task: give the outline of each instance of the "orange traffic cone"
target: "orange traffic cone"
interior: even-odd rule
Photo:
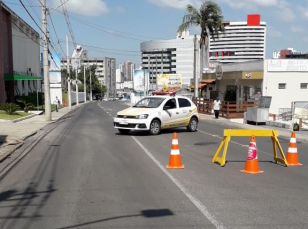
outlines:
[[[289,166],[299,166],[303,164],[300,164],[298,158],[297,145],[296,140],[295,131],[292,131],[291,137],[290,139],[289,146],[287,154],[287,161]]]
[[[182,165],[180,154],[179,147],[178,143],[177,134],[178,133],[174,132],[172,142],[171,148],[171,152],[169,160],[169,165],[166,166],[166,168],[184,168],[184,165]]]
[[[240,170],[241,172],[253,174],[259,174],[264,172],[259,170],[259,169],[257,153],[256,142],[255,137],[256,136],[252,135],[250,141],[248,152],[248,154],[244,170]]]

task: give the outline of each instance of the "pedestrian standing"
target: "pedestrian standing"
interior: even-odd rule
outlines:
[[[214,99],[213,106],[214,104],[213,108],[215,116],[215,117],[217,120],[219,116],[219,112],[221,105],[221,100],[220,102],[219,97],[217,97],[215,101]]]
[[[54,102],[54,103],[56,106],[56,111],[57,113],[59,108],[60,102],[60,101],[56,95],[56,98]]]

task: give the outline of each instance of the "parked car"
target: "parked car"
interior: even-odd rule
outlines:
[[[147,130],[150,134],[155,135],[160,134],[162,128],[163,129],[178,127],[187,127],[187,130],[192,132],[197,131],[199,118],[197,108],[193,102],[189,98],[181,96],[150,96],[144,98],[131,107],[118,112],[113,122],[114,128],[118,129],[120,133],[125,134],[129,133],[132,130]]]

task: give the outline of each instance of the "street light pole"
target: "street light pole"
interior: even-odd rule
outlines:
[[[145,70],[143,67],[143,73],[144,87],[144,98],[146,95],[146,83],[145,74]]]
[[[67,51],[66,49],[67,53],[67,73],[68,79],[67,77],[68,91],[68,102],[69,110],[71,110],[72,109],[71,104],[71,82],[70,75],[69,60],[69,55],[68,40],[68,35],[66,35],[66,45]]]
[[[78,106],[79,105],[78,94],[78,67],[76,67],[76,83],[75,81],[76,85],[76,105]]]
[[[48,46],[47,27],[47,16],[46,18],[47,11],[46,4],[46,0],[42,0],[41,5],[42,3],[42,22],[43,42],[43,59],[44,79],[44,88],[45,108],[45,119],[46,121],[50,121],[52,120],[51,111],[51,105],[50,90],[49,73],[48,54]]]
[[[91,71],[91,67],[90,69],[90,101],[92,101],[92,82]]]
[[[86,103],[86,75],[85,68],[85,64],[83,65],[84,69],[84,103]]]

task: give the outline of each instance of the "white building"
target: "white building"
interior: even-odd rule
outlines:
[[[190,86],[190,82],[194,77],[194,36],[189,35],[188,31],[178,35],[176,39],[166,40],[161,40],[142,42],[140,46],[140,49],[142,53],[142,67],[149,70],[150,74],[150,89],[153,88],[155,89],[156,82],[156,78],[158,74],[182,74],[182,80],[183,88],[187,88]],[[200,65],[199,44],[195,45],[198,49],[196,56],[196,73],[199,79],[200,73]],[[199,41],[198,36],[197,37],[197,41]]]
[[[308,104],[308,60],[306,59],[271,59],[264,61],[263,93],[264,96],[272,96],[271,106],[270,109],[270,113],[277,114],[281,113],[281,109],[282,110],[286,108],[291,108],[293,102],[301,102],[304,106]]]
[[[228,63],[249,61],[254,60],[265,59],[266,32],[266,23],[260,21],[260,15],[247,15],[247,21],[239,22],[224,22],[225,29],[225,33],[220,33],[219,37],[214,39],[212,38],[210,39],[209,52],[209,61],[218,61],[222,63]]]
[[[39,33],[30,26],[1,1],[0,4],[0,16],[1,20],[0,33],[0,103],[10,102],[15,103],[15,95],[27,95],[32,92],[41,91],[41,81],[42,83],[40,60],[40,38]]]
[[[75,69],[85,65],[87,68],[93,65],[97,66],[96,67],[96,70],[95,75],[98,79],[99,83],[106,86],[107,90],[106,96],[109,98],[110,97],[114,97],[116,94],[116,59],[114,58],[105,57],[95,58],[88,57],[87,52],[87,50],[85,50],[79,45],[78,45],[76,51],[75,49],[70,60],[71,67]],[[61,68],[63,69],[67,69],[67,59],[62,57],[61,62]]]

